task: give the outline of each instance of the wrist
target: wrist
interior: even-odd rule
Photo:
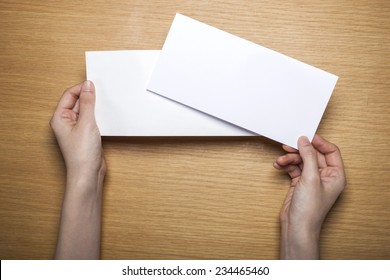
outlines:
[[[281,259],[319,259],[319,243],[320,229],[313,228],[307,225],[303,225],[297,226],[286,223],[281,225],[281,233],[280,256]]]
[[[106,164],[105,159],[102,155],[101,157],[96,157],[96,159],[92,160],[93,159],[85,160],[73,160],[65,158],[65,163],[67,174],[74,178],[78,177],[82,177],[88,176],[88,177],[100,175],[98,176],[104,176],[106,172]]]
[[[66,187],[64,199],[64,208],[81,208],[88,205],[93,205],[100,204],[102,197],[103,183],[105,175],[105,169],[97,171],[84,169],[80,169],[78,170],[68,170],[67,174],[66,183]],[[71,207],[66,207],[69,205]]]
[[[95,221],[100,220],[102,201],[102,188],[104,175],[100,176],[99,174],[81,172],[69,173],[67,175],[67,179],[65,193],[62,208],[61,220],[64,224],[73,226],[77,228],[83,228],[88,226]]]
[[[97,187],[102,184],[106,173],[106,167],[104,161],[99,168],[93,168],[89,167],[81,168],[76,167],[74,168],[67,168],[66,179],[67,187],[75,187],[79,186],[81,188],[85,188],[86,186],[93,187]]]
[[[71,178],[78,179],[87,178],[91,178],[99,176],[103,176],[104,177],[106,173],[106,165],[104,159],[103,162],[99,165],[93,166],[95,165],[87,164],[82,165],[74,164],[66,164],[66,167],[67,179]]]

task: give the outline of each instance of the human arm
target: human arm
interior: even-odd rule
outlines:
[[[102,192],[106,166],[103,154],[100,134],[94,117],[95,95],[95,90],[92,82],[87,81],[66,90],[63,95],[50,122],[64,159],[66,167],[66,186],[62,209],[55,259],[100,259],[100,239]]]
[[[300,137],[298,141],[298,151],[288,146],[282,146],[287,154],[277,158],[274,167],[289,174],[291,181],[290,187],[288,191],[280,213],[281,231],[280,259],[319,259],[319,239],[322,225],[329,211],[339,196],[346,186],[346,179],[343,162],[338,147],[315,134],[311,144],[306,137]]]

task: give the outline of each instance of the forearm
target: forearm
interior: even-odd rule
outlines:
[[[307,259],[319,259],[319,230],[308,230],[303,227],[295,228],[293,226],[285,224],[281,226],[281,232],[280,255],[280,259]]]
[[[104,176],[104,172],[100,172],[88,174],[81,172],[79,174],[73,173],[68,173],[66,190],[62,210],[58,240],[55,258],[58,259],[100,259],[100,254],[101,215],[102,195],[102,191]]]

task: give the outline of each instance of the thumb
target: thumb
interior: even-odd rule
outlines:
[[[86,80],[83,84],[81,89],[79,105],[79,115],[80,121],[88,121],[95,120],[94,110],[95,108],[95,89],[94,84],[90,81]]]
[[[298,147],[299,153],[303,161],[303,165],[302,176],[303,180],[309,183],[313,183],[313,180],[318,180],[319,178],[318,164],[317,153],[316,149],[313,147],[309,140],[306,136],[303,136],[298,139]]]

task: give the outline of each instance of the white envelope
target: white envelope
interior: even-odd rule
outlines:
[[[298,137],[304,135],[312,139],[318,126],[338,78],[334,75],[284,55],[210,26],[182,15],[176,14],[163,48],[148,85],[147,89],[153,92],[259,134],[296,148]]]
[[[96,90],[96,99],[95,112],[97,124],[102,136],[247,136],[255,134],[230,124],[147,91],[146,86],[160,52],[156,50],[132,50],[130,51],[106,51],[86,52],[87,79],[94,82]]]

